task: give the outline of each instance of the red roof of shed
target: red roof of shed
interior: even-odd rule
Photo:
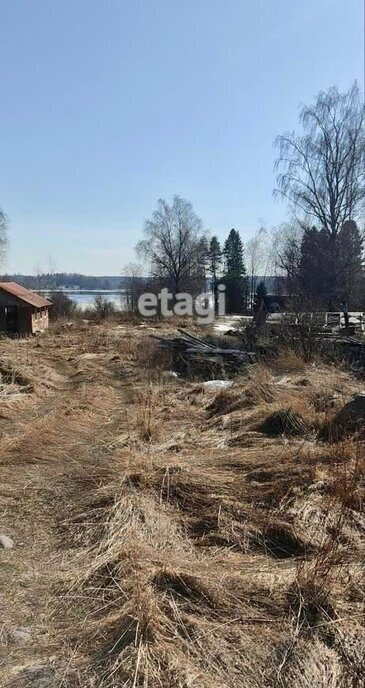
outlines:
[[[29,290],[15,282],[0,282],[0,289],[12,295],[28,304],[38,308],[44,307],[53,305],[52,303],[46,299],[34,292]]]

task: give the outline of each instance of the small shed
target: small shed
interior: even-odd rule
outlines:
[[[24,336],[36,333],[47,329],[49,324],[49,307],[53,304],[38,294],[14,282],[0,282],[0,331],[10,336]]]

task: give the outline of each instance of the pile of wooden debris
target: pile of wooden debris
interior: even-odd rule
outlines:
[[[234,348],[224,348],[203,340],[185,330],[179,329],[179,336],[176,336],[167,338],[156,335],[152,335],[154,339],[157,339],[161,348],[169,351],[175,364],[181,369],[181,362],[188,366],[191,364],[201,364],[215,368],[219,367],[225,369],[230,373],[237,371],[244,366],[254,363],[256,359],[254,353]]]

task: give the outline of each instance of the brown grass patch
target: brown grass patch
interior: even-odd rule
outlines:
[[[160,374],[172,362],[157,360],[149,326],[109,323],[47,333],[37,346],[30,341],[19,369],[28,371],[44,364],[36,391],[10,415],[12,432],[1,437],[2,466],[10,483],[4,487],[5,516],[23,514],[12,557],[19,557],[13,578],[14,604],[20,619],[27,613],[30,598],[36,612],[51,608],[48,645],[41,636],[36,652],[49,655],[60,672],[56,680],[66,688],[138,688],[216,688],[268,688],[275,685],[290,688],[345,688],[361,680],[364,587],[363,570],[364,490],[363,447],[349,438],[335,445],[317,441],[314,430],[355,392],[357,384],[342,371],[320,365],[306,367],[296,359],[256,366],[235,378],[234,388],[217,394],[193,383],[164,380]],[[23,649],[9,648],[12,671],[21,671]],[[274,416],[276,432],[265,435],[256,429]],[[62,376],[48,389],[43,378],[50,368]],[[167,333],[170,326],[155,323],[151,327]],[[33,520],[37,527],[37,546],[42,536],[41,546],[35,549]],[[288,430],[288,416],[301,431]],[[17,673],[14,685],[24,685],[23,675]],[[26,539],[26,527],[29,531],[27,548],[16,545]],[[42,597],[48,585],[53,591]]]

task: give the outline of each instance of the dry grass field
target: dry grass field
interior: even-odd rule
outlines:
[[[13,538],[13,549],[0,549],[0,686],[6,688],[275,688],[352,688],[365,685],[364,603],[365,599],[364,537],[365,451],[362,439],[352,434],[332,443],[318,438],[326,424],[363,384],[342,369],[316,362],[307,366],[292,353],[250,367],[235,378],[232,387],[220,392],[205,388],[199,380],[174,379],[162,374],[171,364],[157,350],[149,327],[111,324],[56,326],[38,339],[0,342],[0,533]]]

